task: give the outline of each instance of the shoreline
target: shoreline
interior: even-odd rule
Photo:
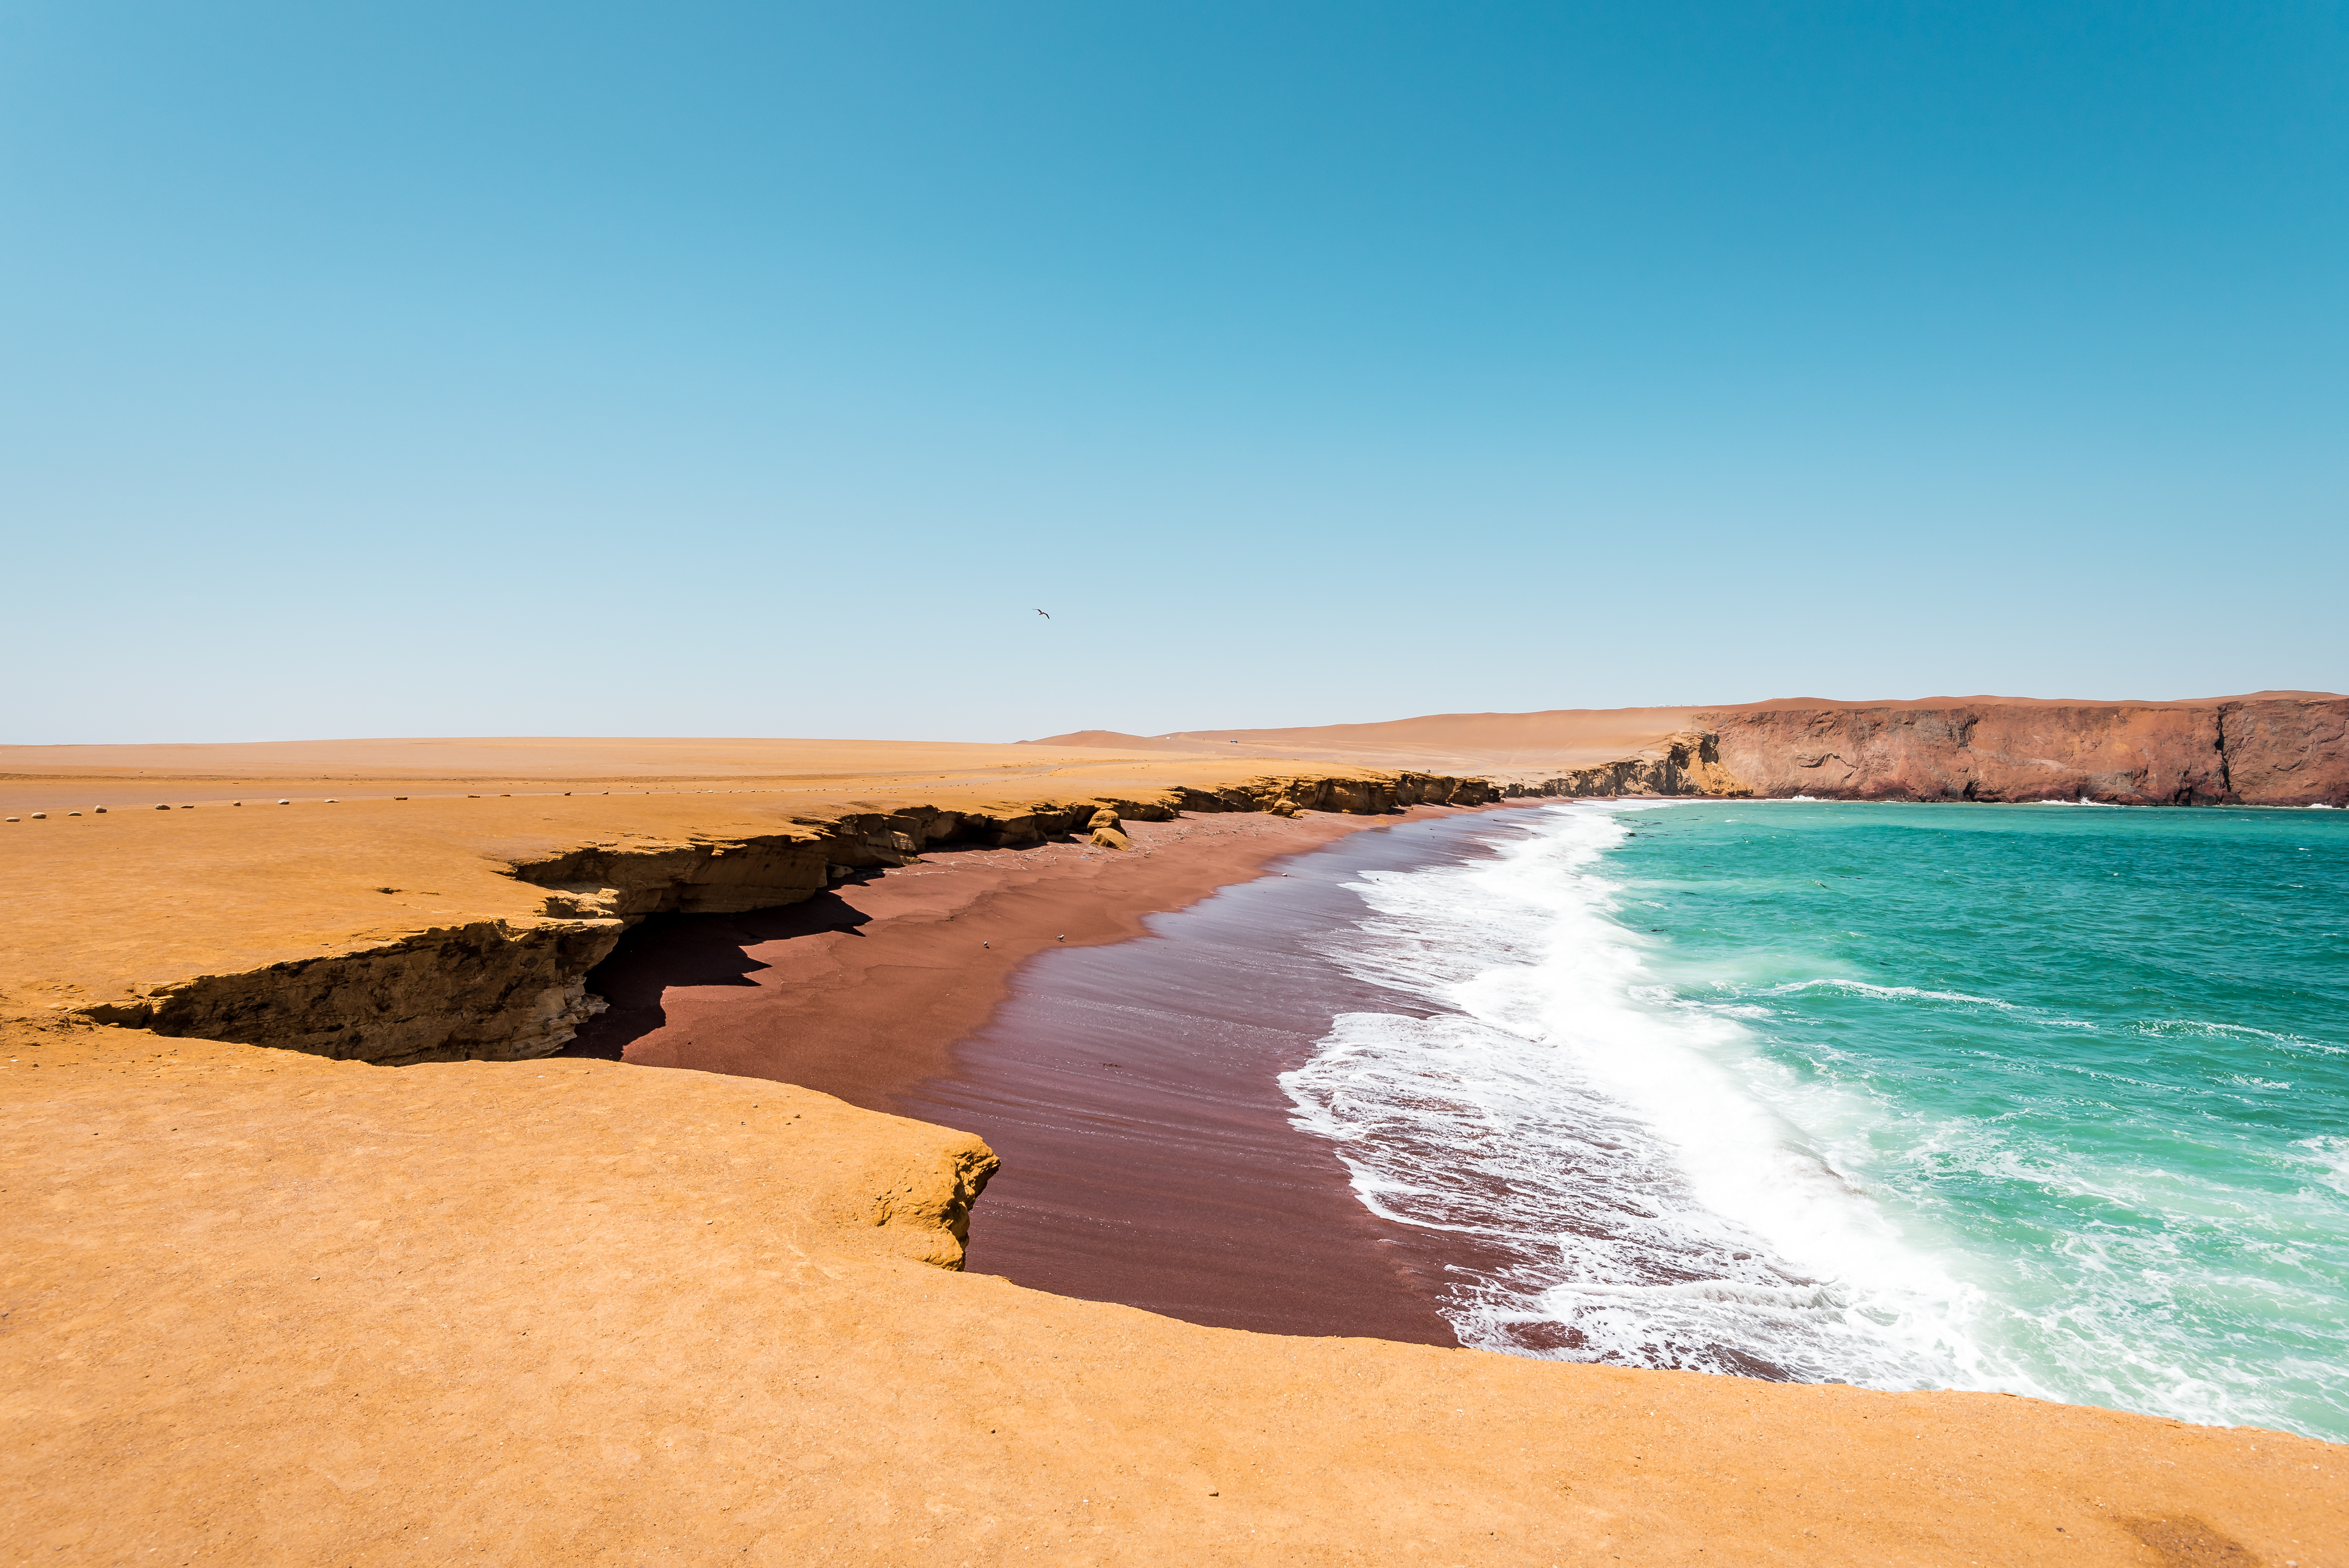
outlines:
[[[1286,1335],[1360,1336],[1453,1346],[1462,1342],[1442,1310],[1456,1272],[1497,1263],[1474,1237],[1401,1223],[1364,1204],[1339,1146],[1300,1127],[1279,1076],[1309,1061],[1339,1013],[1391,1010],[1396,998],[1333,965],[1325,949],[1368,913],[1349,885],[1367,872],[1415,869],[1434,861],[1478,858],[1476,811],[1349,837],[1277,861],[1267,875],[1151,921],[1146,937],[1092,952],[1041,954],[1020,970],[996,1016],[957,1046],[952,1068],[895,1103],[900,1114],[978,1132],[1004,1162],[973,1220],[970,1266],[1057,1294],[1121,1303],[1204,1325]]]
[[[973,1268],[1055,1294],[1123,1304],[1214,1326],[1457,1346],[1457,1336],[1436,1310],[1445,1260],[1409,1228],[1381,1220],[1361,1203],[1333,1147],[1294,1127],[1276,1075],[1302,1057],[1289,1044],[1313,1019],[1291,1020],[1288,1035],[1257,1026],[1245,1047],[1191,1050],[1168,990],[1210,979],[1152,975],[1168,947],[1150,923],[1185,914],[1361,837],[1537,803],[1477,808],[1418,807],[1383,818],[1192,815],[1126,825],[1134,847],[1121,852],[1061,843],[1018,851],[947,851],[784,910],[648,921],[589,980],[613,1005],[560,1054],[794,1083],[871,1109],[978,1133],[1005,1162],[973,1211]],[[1154,1037],[1118,1045],[1132,1068],[1069,1067],[1112,1050],[1102,1029],[1037,1017],[1038,965],[1066,965],[1079,952],[1127,975],[1130,1012],[1155,982]],[[1311,1011],[1312,999],[1268,986],[1248,997],[1251,1012]]]
[[[607,931],[618,922],[544,914],[548,903],[601,896],[514,874],[585,844],[635,877],[614,891],[723,915],[841,849],[915,875],[849,877],[841,899],[936,897],[978,870],[926,874],[882,846],[949,811],[1038,825],[1072,803],[1200,789],[1271,805],[1265,775],[1102,756],[993,790],[888,775],[803,798],[824,825],[737,796],[373,801],[274,811],[133,812],[27,829],[0,868],[12,940],[0,953],[0,1360],[16,1392],[5,1425],[24,1461],[0,1487],[0,1541],[16,1555],[113,1561],[163,1549],[249,1562],[650,1561],[686,1542],[743,1562],[1307,1562],[1434,1560],[1568,1563],[2319,1561],[2349,1532],[2337,1444],[1982,1394],[1906,1394],[1562,1363],[1383,1341],[1233,1332],[959,1272],[971,1194],[995,1158],[975,1138],[762,1079],[574,1058],[377,1063],[93,1021],[93,1004],[135,985],[163,999],[192,975],[316,976],[461,920],[479,932]],[[941,990],[918,965],[858,961],[868,1037],[888,1025],[883,990]],[[1057,844],[1059,886],[1117,863]],[[827,934],[834,950],[884,940],[869,918]],[[1088,934],[1029,910],[1027,941]],[[1002,909],[1055,902],[1004,876]],[[707,988],[741,991],[740,949]],[[1106,913],[1092,953],[1112,953],[1123,928]],[[1331,820],[1330,839],[1399,817]],[[940,1033],[968,998],[938,996]]]
[[[794,1083],[871,1109],[898,1114],[902,1096],[953,1070],[953,1047],[984,1026],[1013,991],[1017,971],[1045,950],[1100,947],[1147,935],[1146,918],[1178,911],[1267,874],[1275,862],[1361,832],[1535,802],[1472,808],[1419,806],[1376,818],[1312,811],[1291,819],[1259,813],[1182,813],[1169,822],[1126,820],[1132,849],[1113,851],[1064,840],[1020,849],[929,849],[916,863],[874,870],[797,904],[730,915],[656,916],[630,931],[590,978],[610,1007],[586,1022],[560,1054]]]

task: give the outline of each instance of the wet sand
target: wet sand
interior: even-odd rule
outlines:
[[[1004,1162],[974,1218],[969,1267],[1062,1295],[1123,1303],[1196,1323],[1282,1334],[1361,1335],[1447,1346],[1459,1340],[1437,1310],[1451,1270],[1500,1265],[1468,1238],[1385,1221],[1361,1203],[1334,1145],[1297,1127],[1278,1076],[1309,1059],[1340,1012],[1395,1010],[1398,999],[1345,974],[1325,954],[1366,911],[1345,884],[1368,870],[1410,868],[1474,850],[1466,832],[1482,824],[1455,818],[1356,837],[1276,863],[1268,876],[1149,923],[1152,935],[1093,952],[1043,954],[1015,975],[1011,995],[987,1025],[956,1048],[954,1070],[897,1099],[899,1113],[979,1132]]]
[[[1127,822],[1133,850],[1118,852],[1068,840],[1019,850],[932,850],[916,864],[863,874],[798,905],[737,915],[655,916],[631,931],[589,982],[612,1006],[585,1026],[565,1054],[773,1079],[812,1088],[869,1109],[888,1110],[915,1086],[952,1070],[952,1047],[991,1017],[1021,963],[1047,948],[1101,946],[1143,934],[1147,915],[1183,907],[1261,873],[1267,863],[1365,830],[1459,813],[1434,806],[1378,818],[1313,813],[1289,820],[1260,813],[1184,814],[1172,822]]]

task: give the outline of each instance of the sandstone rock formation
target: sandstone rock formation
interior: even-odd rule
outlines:
[[[573,1037],[578,1026],[606,1005],[585,991],[585,975],[611,951],[626,923],[613,920],[546,922],[520,927],[502,922],[471,922],[364,951],[276,965],[256,971],[200,977],[127,1002],[98,1004],[82,1011],[92,1021],[142,1026],[160,1036],[268,1044],[341,1059],[389,1063],[460,1059],[521,1060],[552,1054]]]

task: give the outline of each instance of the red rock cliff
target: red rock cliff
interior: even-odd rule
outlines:
[[[2083,799],[2121,804],[2349,805],[2349,696],[2263,692],[2250,696],[2160,703],[2076,703],[1955,698],[1861,706],[1794,700],[1702,712],[1682,732],[1636,758],[1547,780],[1540,792],[1561,794],[1655,793],[2002,801]]]

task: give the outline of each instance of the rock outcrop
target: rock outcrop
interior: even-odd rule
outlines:
[[[101,1005],[83,1010],[95,1022],[140,1026],[164,1036],[233,1041],[301,1050],[338,1059],[389,1063],[461,1059],[521,1060],[554,1053],[606,1004],[585,991],[585,975],[611,951],[626,922],[610,920],[550,921],[526,926],[488,921],[429,931],[384,947],[286,963],[243,974],[202,976],[130,1002]]]
[[[2192,703],[2067,704],[1974,702],[1874,705],[1772,704],[1702,714],[1688,729],[1631,758],[1511,788],[1510,793],[1571,796],[1640,794],[1996,801],[2075,799],[2137,805],[2349,806],[2349,698],[2278,696]]]
[[[1505,789],[1507,795],[1542,795],[1575,797],[1639,795],[1738,795],[1754,793],[1721,764],[1719,734],[1693,728],[1676,734],[1636,755],[1604,765],[1574,770],[1532,784],[1514,784]]]
[[[1093,814],[1090,826],[1090,841],[1096,847],[1119,851],[1128,851],[1132,847],[1131,839],[1123,830],[1123,823],[1117,810],[1104,805]]]

